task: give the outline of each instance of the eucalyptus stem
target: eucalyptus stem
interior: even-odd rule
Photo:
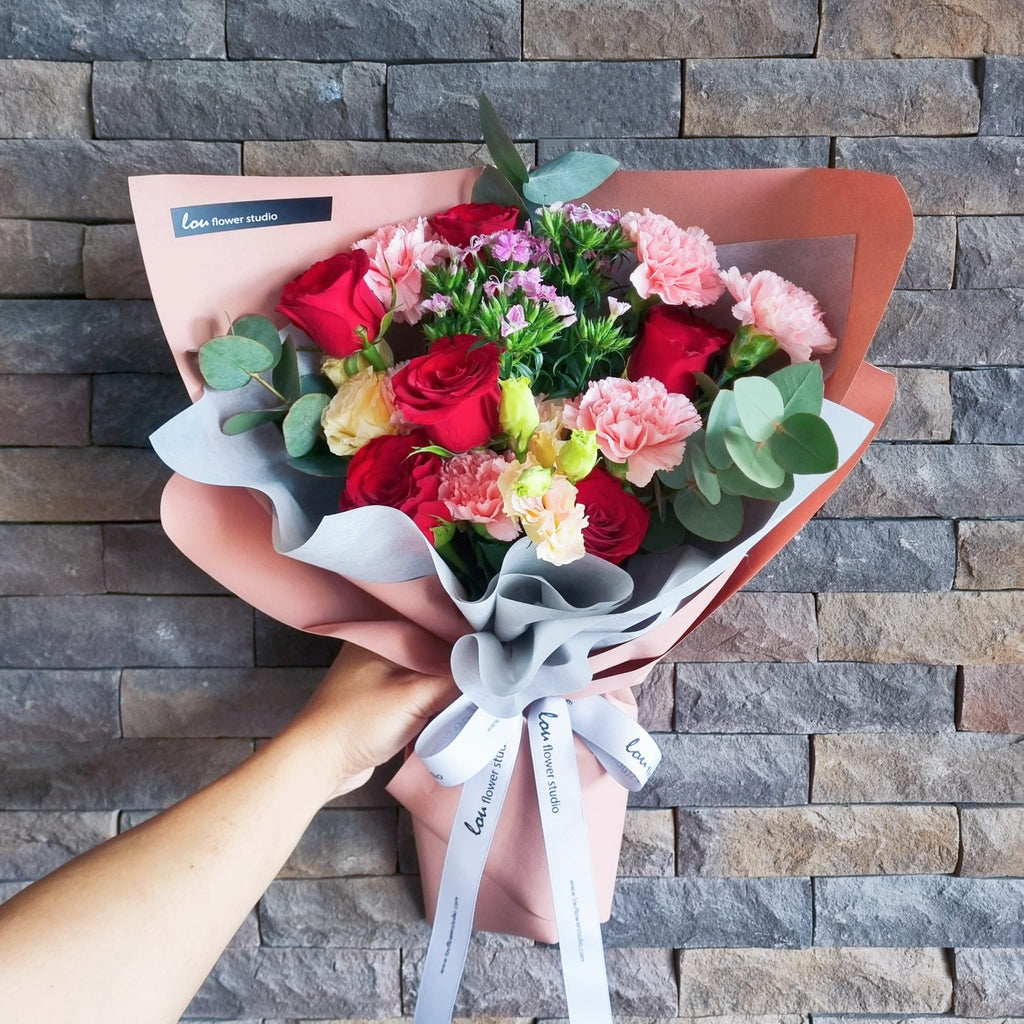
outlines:
[[[288,398],[260,376],[249,371],[246,371],[251,378],[260,384],[280,400],[284,404],[289,405]]]

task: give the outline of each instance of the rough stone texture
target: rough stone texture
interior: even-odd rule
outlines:
[[[945,518],[1024,515],[1024,446],[1005,446],[873,445],[820,513],[826,517],[903,517],[936,516]]]
[[[963,1017],[1001,1016],[1016,1017],[1024,1016],[1024,949],[957,949],[955,953],[956,985],[954,1008],[956,1015]]]
[[[808,1024],[809,1016],[798,1014],[767,1014],[765,1015],[720,1015],[705,1017],[637,1018],[619,1018],[620,1024]],[[559,1019],[539,1019],[535,1024],[572,1024],[567,1018]]]
[[[986,443],[1005,444],[1024,443],[1024,409],[1012,396],[1019,395],[1024,387],[1024,369],[1004,368],[989,370],[974,370],[954,372],[950,378],[954,417],[954,437],[958,443]]]
[[[1024,213],[1024,184],[1020,171],[1024,161],[1024,139],[996,137],[910,139],[889,138],[869,139],[841,138],[836,139],[836,166],[897,175],[906,190],[916,214],[960,214],[971,215]]]
[[[618,867],[618,876],[631,877],[656,876],[671,876],[675,874],[675,824],[672,810],[645,810],[633,809],[627,811]]]
[[[1,667],[27,668],[72,667],[77,668],[120,667],[126,665],[245,665],[251,660],[252,624],[250,608],[235,598],[207,597],[137,597],[109,595],[77,597],[12,597],[0,599],[0,633],[6,640],[0,655]]]
[[[283,878],[307,879],[362,875],[393,875],[398,861],[396,833],[398,812],[393,809],[371,809],[353,810],[327,808],[318,813],[279,874]]]
[[[64,812],[0,811],[0,878],[5,881],[34,880],[58,868],[64,863],[116,834],[117,828],[116,814],[112,812]]]
[[[469,4],[446,0],[426,5],[409,4],[399,0],[354,0],[341,9],[331,6],[293,3],[288,0],[227,0],[227,38],[230,57],[312,60],[385,60],[390,61],[519,59],[521,55],[521,15],[518,0],[483,0]]]
[[[897,0],[882,7],[872,0],[824,0],[821,10],[821,28],[818,52],[830,56],[861,57],[978,57],[988,53],[1024,53],[1024,30],[1015,0],[969,0],[956,4],[937,4],[924,0]]]
[[[952,522],[919,520],[812,520],[745,587],[751,591],[815,592],[832,591],[915,591],[948,590],[952,582],[956,559],[956,546]]]
[[[1024,112],[1021,108],[1020,97],[1024,84],[1024,60],[998,57],[987,57],[983,63],[983,78],[984,88],[979,132],[983,135],[1006,136],[1024,135]]]
[[[92,132],[89,100],[91,69],[87,64],[60,63],[23,60],[0,60],[0,138],[65,138],[90,137]],[[3,34],[3,27],[0,21],[0,41]]]
[[[86,226],[82,256],[84,288],[86,296],[92,299],[150,299],[150,290],[144,268],[136,230],[130,223]]]
[[[0,805],[10,810],[82,810],[127,807],[162,808],[181,800],[228,771],[250,755],[251,743],[240,740],[111,740],[104,742],[56,743],[0,741]]]
[[[0,195],[0,217],[20,217],[95,220],[128,220],[132,217],[127,185],[127,176],[156,173],[205,174],[238,174],[240,169],[240,146],[232,143],[203,143],[174,141],[0,140],[0,177],[6,184]]]
[[[32,670],[0,670],[0,740],[49,741],[76,742],[112,738],[120,735],[118,703],[119,675],[118,671],[84,671],[64,670],[43,671]]]
[[[1024,522],[1000,521],[978,521],[964,520],[957,525],[958,557],[955,585],[961,589],[993,590],[1012,589],[1024,589]]]
[[[0,220],[0,296],[82,295],[83,289],[82,252],[84,229],[81,225],[52,221]]]
[[[309,666],[318,667],[330,665],[340,649],[340,642],[332,638],[317,636],[300,631],[271,619],[257,610],[255,616],[255,657],[257,666]]]
[[[124,735],[132,737],[209,737],[226,736],[249,737],[274,735],[301,709],[323,674],[315,669],[247,669],[126,669],[122,676],[121,711]]]
[[[674,138],[680,133],[681,83],[678,61],[657,62],[577,63],[520,62],[516,63],[395,65],[388,70],[388,129],[392,139],[478,139],[479,131],[476,96],[481,90],[497,99],[506,129],[513,138],[585,136],[595,138],[645,136]]]
[[[815,881],[815,943],[820,945],[917,946],[1008,946],[1024,944],[1024,918],[1019,910],[1024,899],[1024,880],[955,878],[935,875],[915,877],[826,878]]]
[[[592,60],[767,56],[779,54],[810,55],[814,49],[817,26],[817,10],[812,0],[795,0],[791,3],[709,0],[652,0],[624,5],[613,0],[591,0],[585,5],[573,0],[523,0],[523,53],[527,59]],[[629,29],[623,31],[625,18]]]
[[[671,878],[667,879],[620,879],[616,884],[610,920],[602,929],[606,946],[657,946],[679,948],[765,946],[776,948],[795,948],[808,945],[811,941],[812,919],[810,881],[798,878],[770,879]]]
[[[285,139],[310,137],[385,138],[385,65],[368,63],[321,64],[280,61],[196,61],[136,63],[117,61],[94,65],[93,104],[97,138],[127,138],[215,140],[234,139]]]
[[[149,435],[165,422],[190,405],[189,398],[179,377],[174,374],[97,374],[93,379],[92,410],[92,439],[94,444],[149,448]]]
[[[1018,665],[968,666],[963,667],[963,690],[960,728],[968,731],[1024,734],[1024,667]]]
[[[716,877],[874,875],[951,873],[957,865],[959,833],[955,807],[881,805],[877,806],[826,806],[758,809],[732,808],[678,811],[678,874]]]
[[[667,653],[666,660],[670,662],[716,662],[761,661],[799,662],[816,661],[818,637],[812,597],[808,594],[773,594],[741,593],[732,598]]]
[[[897,289],[918,290],[951,288],[957,244],[957,223],[954,217],[915,217],[914,237],[901,274],[896,284]]]
[[[1016,738],[956,733],[943,735],[871,735],[867,734],[821,735],[813,738],[815,762],[811,800],[816,803],[880,802],[943,802],[1024,803],[1024,751]]]
[[[959,874],[966,876],[1024,877],[1024,807],[1010,808],[963,808],[960,813],[963,851]]]
[[[175,594],[222,594],[228,592],[180,553],[158,524],[106,524],[103,528],[104,553],[103,561],[107,592],[114,593]]]
[[[772,806],[806,803],[808,788],[808,749],[806,736],[688,736],[658,735],[657,740],[663,752],[663,761],[651,781],[639,793],[631,794],[630,804],[642,807],[741,805]]]
[[[0,526],[0,594],[25,596],[49,594],[57,595],[101,593],[105,590],[102,563],[102,539],[99,526],[90,525],[55,525],[9,524]]]
[[[850,135],[854,136],[963,135],[978,132],[980,100],[970,61],[910,61],[874,60],[838,61],[820,58],[813,60],[687,60],[685,68],[685,106],[683,134],[690,136],[742,135]]]
[[[0,444],[35,446],[83,446],[89,443],[90,382],[88,377],[59,375],[0,375]]]
[[[333,809],[393,808],[397,806],[396,802],[386,790],[386,786],[404,763],[401,754],[376,769],[369,782],[363,786],[329,802],[326,806]],[[257,750],[266,741],[257,741]]]
[[[950,392],[950,373],[940,370],[896,368],[891,370],[896,379],[896,394],[894,403],[876,437],[881,441],[949,441],[952,433],[952,402]]]
[[[0,521],[27,521],[50,522],[155,519],[158,515],[160,494],[170,473],[153,453],[128,449],[46,449],[10,448],[0,450],[0,478],[5,481],[0,493]]]
[[[877,949],[818,947],[799,950],[725,949],[680,951],[679,956],[680,999],[679,1012],[683,1015],[831,1012],[836,1013],[944,1013],[952,1007],[952,982],[942,949]]]
[[[964,217],[957,220],[956,280],[958,288],[995,288],[1024,286],[1024,217],[1018,216],[998,217]]]
[[[817,663],[813,664],[681,665],[677,667],[676,730],[693,733],[774,733],[951,731],[956,671],[951,667],[915,665],[890,666],[853,663]]]
[[[675,697],[675,668],[670,664],[658,663],[634,692],[638,703],[638,722],[649,731],[667,732],[673,730],[673,724]]]
[[[909,594],[824,594],[819,597],[819,620],[821,631],[821,656],[823,660],[951,664],[1024,663],[1024,591],[989,593]]]
[[[639,170],[682,169],[687,170],[724,169],[744,169],[764,167],[827,167],[829,160],[829,139],[824,137],[776,138],[623,139],[539,139],[537,145],[539,162],[547,162],[571,150],[600,152],[619,160],[623,168]]]

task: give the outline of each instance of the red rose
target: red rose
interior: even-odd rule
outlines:
[[[342,511],[369,505],[384,505],[396,508],[410,516],[428,539],[433,541],[432,528],[437,525],[437,519],[450,520],[451,516],[444,502],[438,498],[442,460],[434,453],[413,453],[413,449],[427,445],[430,441],[422,430],[408,435],[387,435],[374,438],[356,452],[349,463],[345,489],[338,504]]]
[[[650,511],[632,494],[625,490],[621,483],[599,465],[585,478],[577,483],[577,500],[584,505],[589,522],[583,533],[584,545],[587,552],[598,556],[615,564],[619,564],[638,550],[649,526]]]
[[[343,357],[356,353],[363,345],[363,341],[355,332],[355,327],[364,326],[371,342],[376,335],[386,310],[364,279],[369,267],[369,257],[365,251],[357,249],[351,252],[340,253],[315,264],[284,287],[277,309],[303,330],[328,356]]]
[[[429,223],[435,232],[446,242],[463,247],[468,246],[474,236],[491,234],[504,230],[513,230],[517,225],[520,211],[516,208],[487,203],[468,203],[455,206],[430,218]]]
[[[500,352],[497,346],[491,343],[480,344],[480,339],[471,335],[459,335],[453,338],[438,338],[427,354],[414,358],[392,377],[395,405],[409,422],[423,427],[432,442],[454,452],[462,452],[484,445],[501,432],[499,420],[500,391],[498,380]]]
[[[629,358],[628,378],[635,381],[647,375],[663,382],[668,391],[692,398],[696,390],[695,372],[704,372],[712,357],[732,340],[731,333],[696,317],[684,307],[657,305],[648,312],[644,320],[638,343]]]

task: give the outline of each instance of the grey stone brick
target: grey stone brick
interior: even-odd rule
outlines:
[[[957,220],[957,243],[956,276],[957,288],[995,288],[1024,286],[1024,216],[1001,216],[997,217],[964,217]]]
[[[715,169],[743,169],[767,167],[827,167],[829,160],[829,139],[825,137],[763,138],[615,139],[538,139],[538,159],[543,164],[571,150],[593,151],[615,157],[625,169],[647,170],[670,169],[696,170]]]
[[[91,69],[88,64],[47,62],[26,60],[2,60],[0,64],[0,138],[35,138],[90,137],[92,133],[89,99]],[[3,35],[3,27],[0,21],[0,41]]]
[[[82,253],[83,275],[85,294],[92,299],[150,299],[150,289],[144,268],[136,228],[131,224],[87,225]]]
[[[966,731],[1024,734],[1024,666],[1007,664],[1005,665],[963,666],[963,694],[959,728]]]
[[[83,289],[82,252],[84,229],[81,225],[52,221],[0,220],[0,296],[19,296],[82,295]]]
[[[910,520],[811,520],[745,587],[751,591],[821,592],[826,591],[893,591],[910,592],[949,589],[952,583],[956,557],[953,523],[944,521]]]
[[[652,810],[631,809],[627,811],[617,873],[624,877],[652,877],[673,876],[675,872],[675,825],[672,809]]]
[[[26,881],[20,882],[0,882],[0,905],[4,904],[20,891],[27,887],[30,883]]]
[[[403,755],[399,755],[377,768],[368,782],[362,786],[329,802],[326,807],[344,809],[393,808],[398,804],[386,790],[386,786],[398,771],[403,762]],[[261,739],[257,744],[257,749],[266,741]]]
[[[858,734],[817,736],[813,738],[815,761],[812,794],[813,803],[884,802],[947,802],[1024,803],[1024,751],[1014,737],[954,733],[943,735],[880,735]]]
[[[662,946],[681,948],[765,946],[775,948],[798,948],[810,944],[812,928],[811,888],[808,879],[758,879],[680,878],[650,879],[629,878],[617,880],[610,921],[603,929],[606,946]]]
[[[735,736],[725,735],[689,736],[660,734],[655,737],[663,752],[663,759],[653,778],[644,789],[630,796],[630,804],[639,807],[742,805],[755,806],[774,806],[806,803],[808,790],[809,752],[806,736]]]
[[[116,834],[116,815],[113,811],[101,812],[61,812],[5,811],[0,813],[0,878],[6,881],[34,880],[55,870],[67,861]]]
[[[850,57],[979,57],[989,53],[1024,53],[1024,34],[1015,0],[969,0],[956,4],[935,4],[925,0],[896,0],[881,7],[872,0],[823,0],[818,53]]]
[[[970,61],[829,60],[820,59],[688,60],[685,67],[685,106],[683,134],[690,136],[725,135],[844,135],[851,136],[964,135],[978,132],[980,100]]]
[[[327,6],[289,3],[285,0],[227,0],[227,35],[230,57],[311,60],[375,60],[393,62],[424,60],[477,60],[520,59],[521,53],[521,5],[515,0],[484,0],[471,4],[448,0],[426,5],[408,4],[398,0],[354,0],[342,10]]]
[[[673,730],[675,668],[670,664],[658,662],[639,686],[633,691],[638,703],[638,722],[649,731],[667,732]]]
[[[949,373],[941,370],[896,368],[889,370],[896,377],[896,393],[894,403],[877,435],[877,440],[924,441],[949,441],[952,434],[952,405]]]
[[[10,810],[82,810],[133,807],[163,808],[179,801],[229,771],[249,755],[252,744],[241,740],[110,740],[105,742],[69,743],[36,743],[12,741],[0,742],[0,805]]]
[[[833,662],[809,664],[718,665],[698,664],[677,666],[676,728],[681,731],[703,733],[740,732],[744,733],[895,732],[938,732],[952,729],[956,671],[951,667],[916,665],[879,665]]]
[[[0,444],[32,446],[83,446],[89,443],[90,382],[88,377],[61,375],[0,375]]]
[[[778,6],[740,0],[725,5],[714,0],[650,0],[623,4],[608,0],[591,0],[585,6],[573,0],[525,0],[523,7],[523,54],[527,59],[596,60],[763,56],[813,53],[817,26],[817,9],[810,0],[801,0]]]
[[[158,524],[108,524],[103,527],[104,550],[103,560],[107,592],[115,593],[174,594],[224,594],[226,590],[177,550]]]
[[[1024,444],[1024,409],[1019,400],[1024,383],[1024,369],[1012,368],[954,372],[950,378],[954,417],[954,438],[958,443],[985,444]]]
[[[898,289],[914,290],[943,289],[950,288],[953,280],[954,260],[957,244],[957,225],[954,217],[916,217],[913,240],[902,271],[896,285]]]
[[[959,949],[955,950],[956,980],[954,1011],[958,1016],[969,1017],[1024,1017],[1024,950],[1009,948],[991,949]]]
[[[316,137],[385,138],[385,65],[368,63],[324,64],[283,61],[158,61],[139,63],[116,61],[94,65],[93,104],[97,138],[128,138],[217,140],[250,138],[277,139]]]
[[[40,373],[168,372],[174,370],[174,364],[161,330],[152,303],[139,301],[104,302],[84,300],[26,300],[0,300],[0,373]]]
[[[918,517],[922,516],[955,517],[1024,516],[1024,446],[955,445],[872,445],[837,492],[826,503],[820,514],[826,517]],[[1001,482],[999,487],[992,487],[993,480]]]
[[[812,596],[808,594],[772,594],[742,593],[735,596],[718,609],[665,655],[668,662],[782,661],[786,662],[815,661],[817,656],[817,629]]]
[[[983,94],[979,134],[983,135],[1004,136],[1015,136],[1024,135],[1024,112],[1021,108],[1020,97],[1024,84],[1024,60],[1002,57],[986,57],[982,66]]]
[[[153,453],[130,449],[0,448],[0,476],[5,486],[0,492],[0,521],[28,521],[47,522],[154,519],[158,516],[160,493],[170,473]]]
[[[233,143],[208,143],[168,141],[3,140],[0,144],[0,178],[7,183],[0,195],[0,217],[21,217],[90,220],[129,220],[132,216],[127,184],[127,176],[156,173],[205,174],[237,174],[240,170],[240,146]]]
[[[49,594],[60,595],[101,593],[105,590],[102,563],[102,539],[99,527],[88,525],[54,525],[9,524],[0,526],[0,594],[28,596]]]
[[[169,0],[159,8],[159,17],[148,5],[94,0],[8,0],[0,24],[0,57],[22,57],[58,61],[86,61],[94,59],[131,59],[225,56],[224,37],[224,0]]]
[[[132,737],[215,737],[219,736],[262,737],[275,735],[304,706],[323,673],[314,669],[205,669],[125,669],[122,680],[121,711],[124,735]]]
[[[320,667],[330,665],[340,650],[340,642],[336,639],[308,634],[279,622],[256,610],[255,617],[255,643],[256,665],[261,666],[307,666]]]
[[[108,595],[79,597],[12,597],[0,599],[0,630],[7,640],[0,654],[0,666],[20,668],[79,668],[120,667],[124,665],[227,666],[249,664],[252,656],[252,611],[238,599],[215,597],[142,597]]]
[[[0,740],[51,741],[76,742],[112,738],[120,735],[118,704],[119,675],[118,671],[78,671],[61,669],[50,671],[30,670],[0,670]]]
[[[960,815],[963,853],[958,873],[970,877],[992,876],[1021,878],[1024,874],[1024,807],[1008,808],[961,808]]]
[[[318,813],[281,871],[279,877],[305,879],[366,875],[393,875],[398,862],[397,839],[397,811],[393,809],[366,809],[356,810],[327,808]]]
[[[476,139],[480,137],[476,96],[481,90],[497,100],[508,133],[515,138],[584,136],[589,137],[678,136],[681,104],[681,81],[678,61],[659,62],[575,63],[513,62],[486,64],[428,64],[391,66],[388,74],[388,132],[394,139]]]
[[[242,1015],[297,1017],[357,1016],[367,1014],[400,1015],[400,952],[396,950],[366,950],[276,949],[261,947],[256,949],[229,950],[220,959],[186,1012],[185,1018],[199,1017],[234,1018]]]
[[[815,943],[820,945],[875,946],[1007,946],[1024,944],[1024,918],[1020,909],[1024,901],[1024,879],[976,879],[929,875],[912,877],[823,878],[815,881]]]
[[[148,436],[165,422],[190,405],[189,398],[179,377],[174,374],[97,374],[93,379],[92,408],[92,439],[94,444],[149,448]]]
[[[896,175],[907,192],[915,214],[963,214],[967,215],[1024,213],[1024,186],[1019,171],[1024,155],[1024,139],[996,137],[911,139],[888,138],[868,139],[840,138],[836,140],[835,166],[845,168],[867,170]]]

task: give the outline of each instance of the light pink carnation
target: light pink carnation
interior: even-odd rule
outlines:
[[[632,212],[622,215],[620,225],[628,238],[636,244],[639,263],[629,279],[639,295],[646,300],[653,294],[669,305],[705,306],[716,302],[724,290],[714,244],[703,230],[697,227],[681,228],[668,218],[645,209],[639,214]]]
[[[439,497],[446,505],[454,520],[482,523],[496,540],[513,541],[520,532],[519,525],[503,511],[504,499],[498,487],[498,480],[508,464],[507,459],[490,451],[477,449],[458,455],[444,462],[438,493]]]
[[[661,382],[651,377],[642,377],[637,381],[609,378],[591,382],[585,395],[564,404],[563,422],[572,429],[596,430],[599,449],[613,463],[628,465],[626,479],[638,487],[648,484],[656,471],[672,469],[682,461],[686,437],[701,428],[702,420],[688,397],[668,392]]]
[[[752,325],[758,333],[773,336],[794,363],[807,362],[811,357],[833,351],[837,342],[824,325],[820,307],[815,297],[772,271],[765,270],[753,275],[740,273],[736,266],[722,274],[722,279],[736,303],[731,310],[733,314],[743,325]]]

